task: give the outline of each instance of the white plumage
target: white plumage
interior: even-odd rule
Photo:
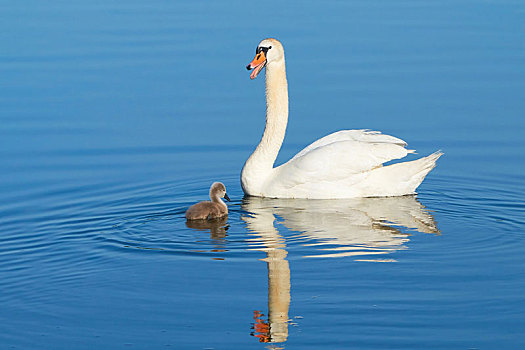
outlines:
[[[248,67],[258,72],[262,69],[260,65],[266,65],[266,80],[267,114],[266,126],[261,142],[245,164],[241,176],[242,187],[246,194],[255,196],[281,198],[315,198],[319,199],[340,198],[394,196],[413,194],[428,172],[435,167],[435,162],[443,153],[436,152],[426,157],[412,161],[383,166],[385,162],[402,158],[415,151],[405,149],[406,143],[402,140],[376,131],[362,130],[345,130],[333,133],[314,142],[302,150],[289,161],[278,167],[272,168],[285,135],[288,116],[288,96],[283,46],[276,39],[265,39],[258,45],[258,51],[262,53],[265,60],[256,62],[258,55]],[[252,74],[252,80],[258,74]]]

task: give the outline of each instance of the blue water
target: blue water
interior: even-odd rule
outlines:
[[[0,349],[284,349],[517,349],[525,347],[525,218],[525,43],[525,4],[521,1],[387,1],[219,2],[153,1],[16,1],[0,4]],[[261,38],[277,36],[285,45],[290,96],[290,119],[286,139],[277,162],[282,163],[310,142],[335,130],[366,128],[401,137],[422,156],[441,148],[446,153],[413,197],[333,201],[275,200],[243,197],[238,173],[260,138],[264,125],[264,75],[251,82],[245,68]],[[184,213],[189,204],[206,199],[211,182],[224,181],[231,198],[229,219],[199,226],[185,223]]]

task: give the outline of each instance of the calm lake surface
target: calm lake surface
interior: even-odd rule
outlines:
[[[525,349],[525,3],[521,1],[269,1],[259,4],[242,1],[13,1],[0,5],[0,228],[0,349],[466,349]],[[259,140],[264,126],[264,75],[252,82],[245,68],[261,38],[278,37],[285,45],[290,96],[290,119],[286,140],[276,163],[283,163],[309,143],[335,130],[369,128],[402,138],[422,156],[440,149],[446,152],[413,197],[320,201],[243,198],[238,174]],[[187,225],[183,214],[189,205],[206,198],[211,182],[224,181],[231,199],[229,219],[204,225]]]

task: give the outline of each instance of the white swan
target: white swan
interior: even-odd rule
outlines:
[[[343,130],[324,137],[307,146],[286,163],[275,168],[273,166],[285,136],[288,117],[288,92],[286,76],[284,50],[282,45],[277,39],[263,39],[257,47],[255,59],[246,67],[253,70],[249,77],[254,80],[261,70],[266,66],[266,125],[261,141],[242,169],[241,182],[243,190],[247,195],[278,198],[310,198],[320,199],[395,196],[413,194],[425,177],[435,166],[435,162],[443,154],[438,151],[426,157],[412,161],[383,166],[384,162],[405,157],[409,153],[415,152],[405,148],[406,144],[403,140],[375,131],[361,130]]]

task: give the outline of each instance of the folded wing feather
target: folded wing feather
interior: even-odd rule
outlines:
[[[311,144],[301,151],[289,161],[277,168],[281,185],[288,187],[293,187],[305,183],[326,182],[335,182],[354,176],[358,176],[375,168],[382,166],[382,164],[391,160],[402,158],[413,151],[405,149],[406,144],[403,140],[374,131],[360,130],[343,130],[324,137]]]

